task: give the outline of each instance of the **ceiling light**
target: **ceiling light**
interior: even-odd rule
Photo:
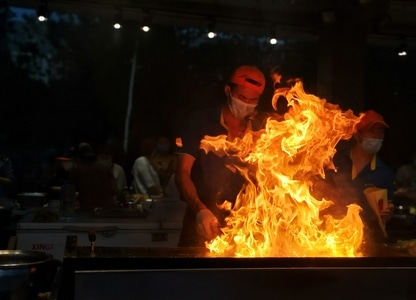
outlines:
[[[272,37],[272,39],[271,37],[269,41],[271,45],[276,45],[278,41],[276,38]]]
[[[145,32],[149,32],[151,29],[150,16],[149,18],[145,18],[145,20],[141,28],[142,31]],[[146,20],[147,19],[149,20]]]
[[[215,28],[215,22],[214,20],[210,20],[208,23],[207,30],[207,37],[210,39],[212,39],[216,37],[217,35]]]
[[[405,38],[402,38],[400,43],[399,46],[397,53],[398,56],[407,56],[407,42]]]
[[[272,45],[276,45],[278,43],[278,39],[275,37],[277,36],[276,31],[273,25],[270,30],[269,41],[270,44]]]
[[[113,25],[114,29],[118,29],[117,30],[122,28],[122,13],[121,9],[117,8],[116,9],[116,13]]]
[[[37,12],[37,15],[38,21],[43,22],[47,21],[48,20],[47,13],[47,1],[40,1]]]

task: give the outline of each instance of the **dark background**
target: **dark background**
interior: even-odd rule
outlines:
[[[51,14],[48,22],[41,23],[36,20],[34,11],[16,9],[4,4],[0,9],[0,150],[11,157],[22,180],[29,180],[37,177],[49,159],[83,141],[98,145],[111,142],[122,150],[133,57],[136,53],[135,75],[133,84],[131,120],[129,126],[128,144],[124,159],[119,159],[129,175],[132,163],[138,155],[140,139],[147,136],[167,135],[173,140],[184,117],[189,110],[217,104],[223,101],[223,87],[232,70],[240,64],[255,64],[267,75],[273,66],[280,65],[285,77],[303,77],[306,92],[317,94],[320,39],[303,39],[288,35],[276,45],[269,45],[267,37],[243,32],[220,32],[214,40],[207,39],[203,28],[185,27],[173,24],[155,24],[149,33],[142,33],[134,22],[124,22],[122,30],[114,30],[112,26],[113,19],[92,14],[75,14],[62,11]],[[374,109],[382,113],[390,126],[380,156],[394,169],[408,161],[410,153],[415,150],[415,138],[413,122],[416,110],[414,85],[415,55],[410,49],[408,57],[397,57],[397,48],[380,45],[369,45],[365,50],[364,109]],[[270,80],[261,100],[260,107],[265,110],[270,109],[272,86]],[[326,100],[336,103],[334,99]]]

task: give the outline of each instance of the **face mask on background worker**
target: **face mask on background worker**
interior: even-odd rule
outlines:
[[[381,149],[383,141],[383,139],[369,138],[363,138],[361,145],[362,149],[368,153],[372,154],[376,154]]]

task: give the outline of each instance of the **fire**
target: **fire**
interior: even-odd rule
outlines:
[[[227,225],[220,230],[224,233],[206,244],[212,256],[259,257],[353,257],[362,255],[359,251],[363,238],[363,223],[359,215],[361,208],[355,204],[347,206],[345,216],[341,219],[337,219],[330,215],[325,215],[323,210],[334,204],[337,199],[315,199],[312,194],[314,179],[318,176],[324,177],[324,168],[333,168],[332,158],[336,151],[335,147],[341,139],[349,139],[353,133],[353,127],[360,120],[350,110],[342,111],[339,107],[313,95],[305,93],[301,82],[297,82],[286,94],[290,108],[282,122],[269,118],[264,130],[247,133],[243,138],[230,141],[223,135],[215,137],[206,136],[201,143],[201,148],[207,152],[212,151],[219,155],[230,155],[238,157],[243,163],[235,168],[245,176],[248,182],[239,193],[235,204],[226,220]]]

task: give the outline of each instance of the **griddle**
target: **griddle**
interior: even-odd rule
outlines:
[[[277,257],[257,258],[211,257],[206,248],[184,248],[176,247],[160,248],[96,247],[93,254],[90,247],[77,247],[75,242],[69,239],[66,255],[64,259],[64,284],[62,291],[63,299],[115,299],[121,296],[126,299],[267,299],[414,299],[416,284],[416,258],[395,249],[389,245],[376,245],[371,257],[344,258],[316,257]]]

